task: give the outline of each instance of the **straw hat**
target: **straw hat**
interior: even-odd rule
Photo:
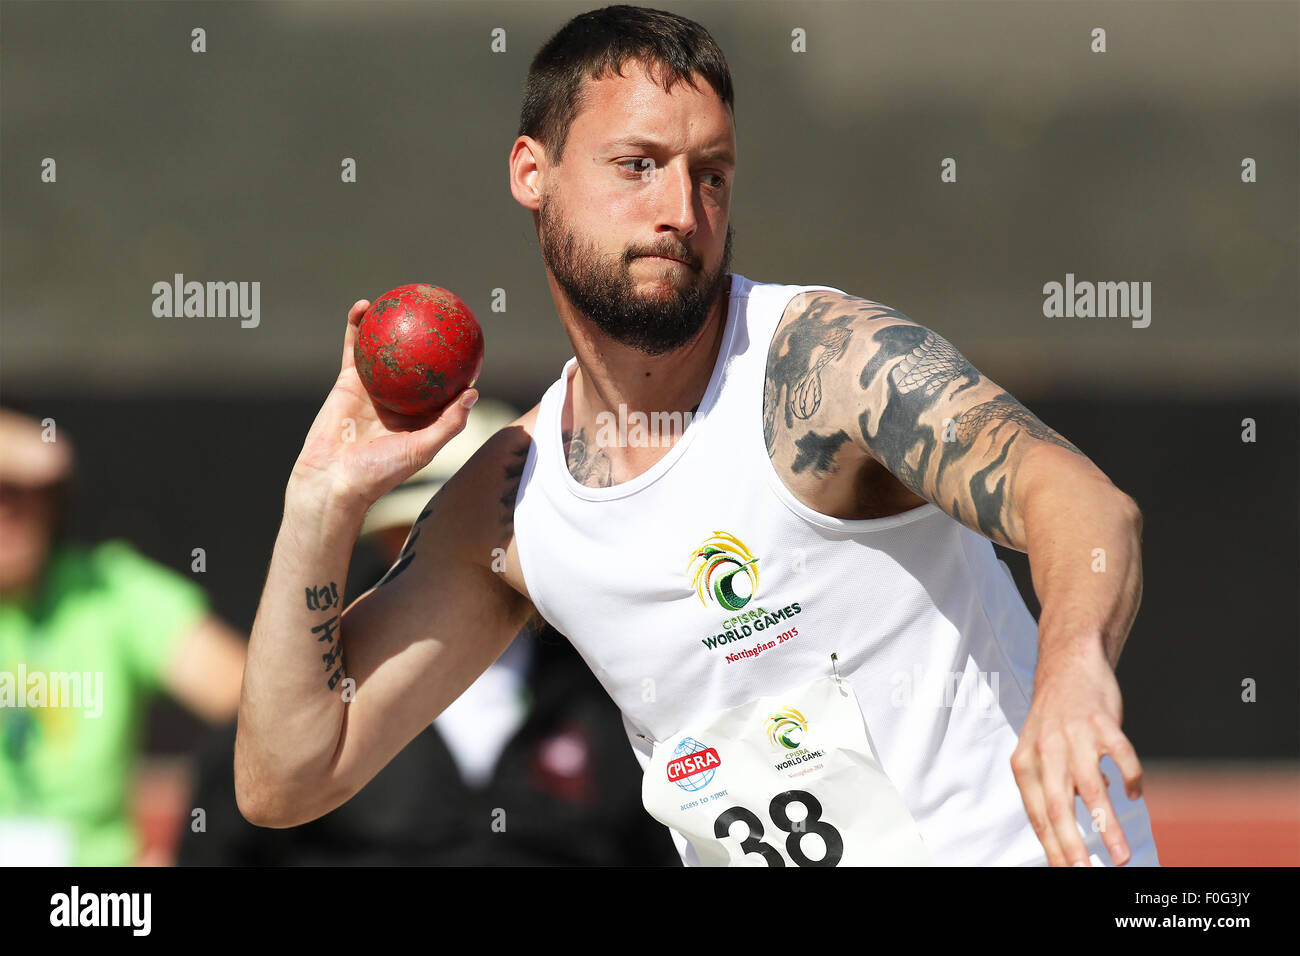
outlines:
[[[445,445],[430,463],[372,505],[363,522],[360,534],[365,535],[391,527],[410,528],[434,493],[495,433],[518,418],[519,412],[504,402],[483,398],[471,409],[465,428]]]
[[[72,471],[74,459],[71,443],[61,431],[56,441],[44,441],[43,436],[44,430],[38,420],[9,409],[0,409],[0,481],[28,487],[38,487],[52,485],[68,477]]]

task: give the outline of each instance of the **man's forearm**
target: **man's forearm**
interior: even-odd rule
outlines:
[[[1040,469],[1025,483],[1023,516],[1033,583],[1041,605],[1039,672],[1049,671],[1078,654],[1101,651],[1114,668],[1140,604],[1142,581],[1140,542],[1142,521],[1136,503],[1098,472],[1094,476],[1080,469]],[[1047,449],[1044,460],[1057,450]]]
[[[341,619],[344,583],[361,519],[308,495],[295,493],[291,486],[264,589],[250,637],[239,715],[236,751],[236,786],[242,800],[257,806],[264,794],[280,789],[286,781],[310,781],[327,771],[336,750],[344,717]]]

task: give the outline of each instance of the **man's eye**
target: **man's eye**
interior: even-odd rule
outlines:
[[[632,171],[638,174],[643,175],[651,171],[655,168],[653,160],[648,158],[639,158],[621,161],[617,164],[624,167],[633,166]]]
[[[722,174],[716,173],[708,173],[704,175],[711,178],[716,181],[711,184],[711,188],[720,189],[724,187],[726,183],[726,179]]]

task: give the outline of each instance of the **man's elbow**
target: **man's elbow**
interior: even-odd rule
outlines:
[[[274,829],[277,825],[277,821],[271,813],[268,802],[246,786],[242,786],[236,781],[235,794],[237,807],[242,817],[249,823],[255,826]]]
[[[1136,499],[1118,487],[1108,475],[1093,466],[1094,472],[1093,476],[1094,481],[1090,484],[1092,507],[1108,521],[1117,521],[1132,531],[1140,541],[1143,524],[1142,513]]]
[[[1143,518],[1142,513],[1135,499],[1122,491],[1118,491],[1119,499],[1119,511],[1127,525],[1131,527],[1136,537],[1140,540],[1143,527]]]
[[[242,759],[237,742],[233,772],[236,803],[239,811],[246,821],[255,826],[272,829],[283,829],[301,825],[321,816],[322,812],[316,812],[311,797],[313,790],[299,786],[286,779],[269,779],[254,770]],[[317,794],[324,788],[314,788]]]
[[[234,770],[234,785],[237,808],[245,820],[255,826],[267,828],[281,828],[285,826],[282,801],[276,801],[273,787],[258,785],[251,781],[236,755]]]
[[[271,790],[242,785],[237,780],[235,790],[236,802],[240,813],[247,822],[258,827],[272,829],[284,829],[302,825],[315,818],[304,814],[301,804]]]

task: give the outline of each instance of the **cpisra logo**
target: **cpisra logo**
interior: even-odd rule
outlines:
[[[693,791],[702,790],[711,783],[721,762],[716,749],[707,746],[694,738],[686,737],[674,748],[674,758],[667,763],[667,779],[684,790]]]
[[[758,558],[734,535],[721,531],[716,531],[692,553],[687,569],[692,575],[692,586],[706,607],[711,599],[729,611],[741,610],[758,592]]]

